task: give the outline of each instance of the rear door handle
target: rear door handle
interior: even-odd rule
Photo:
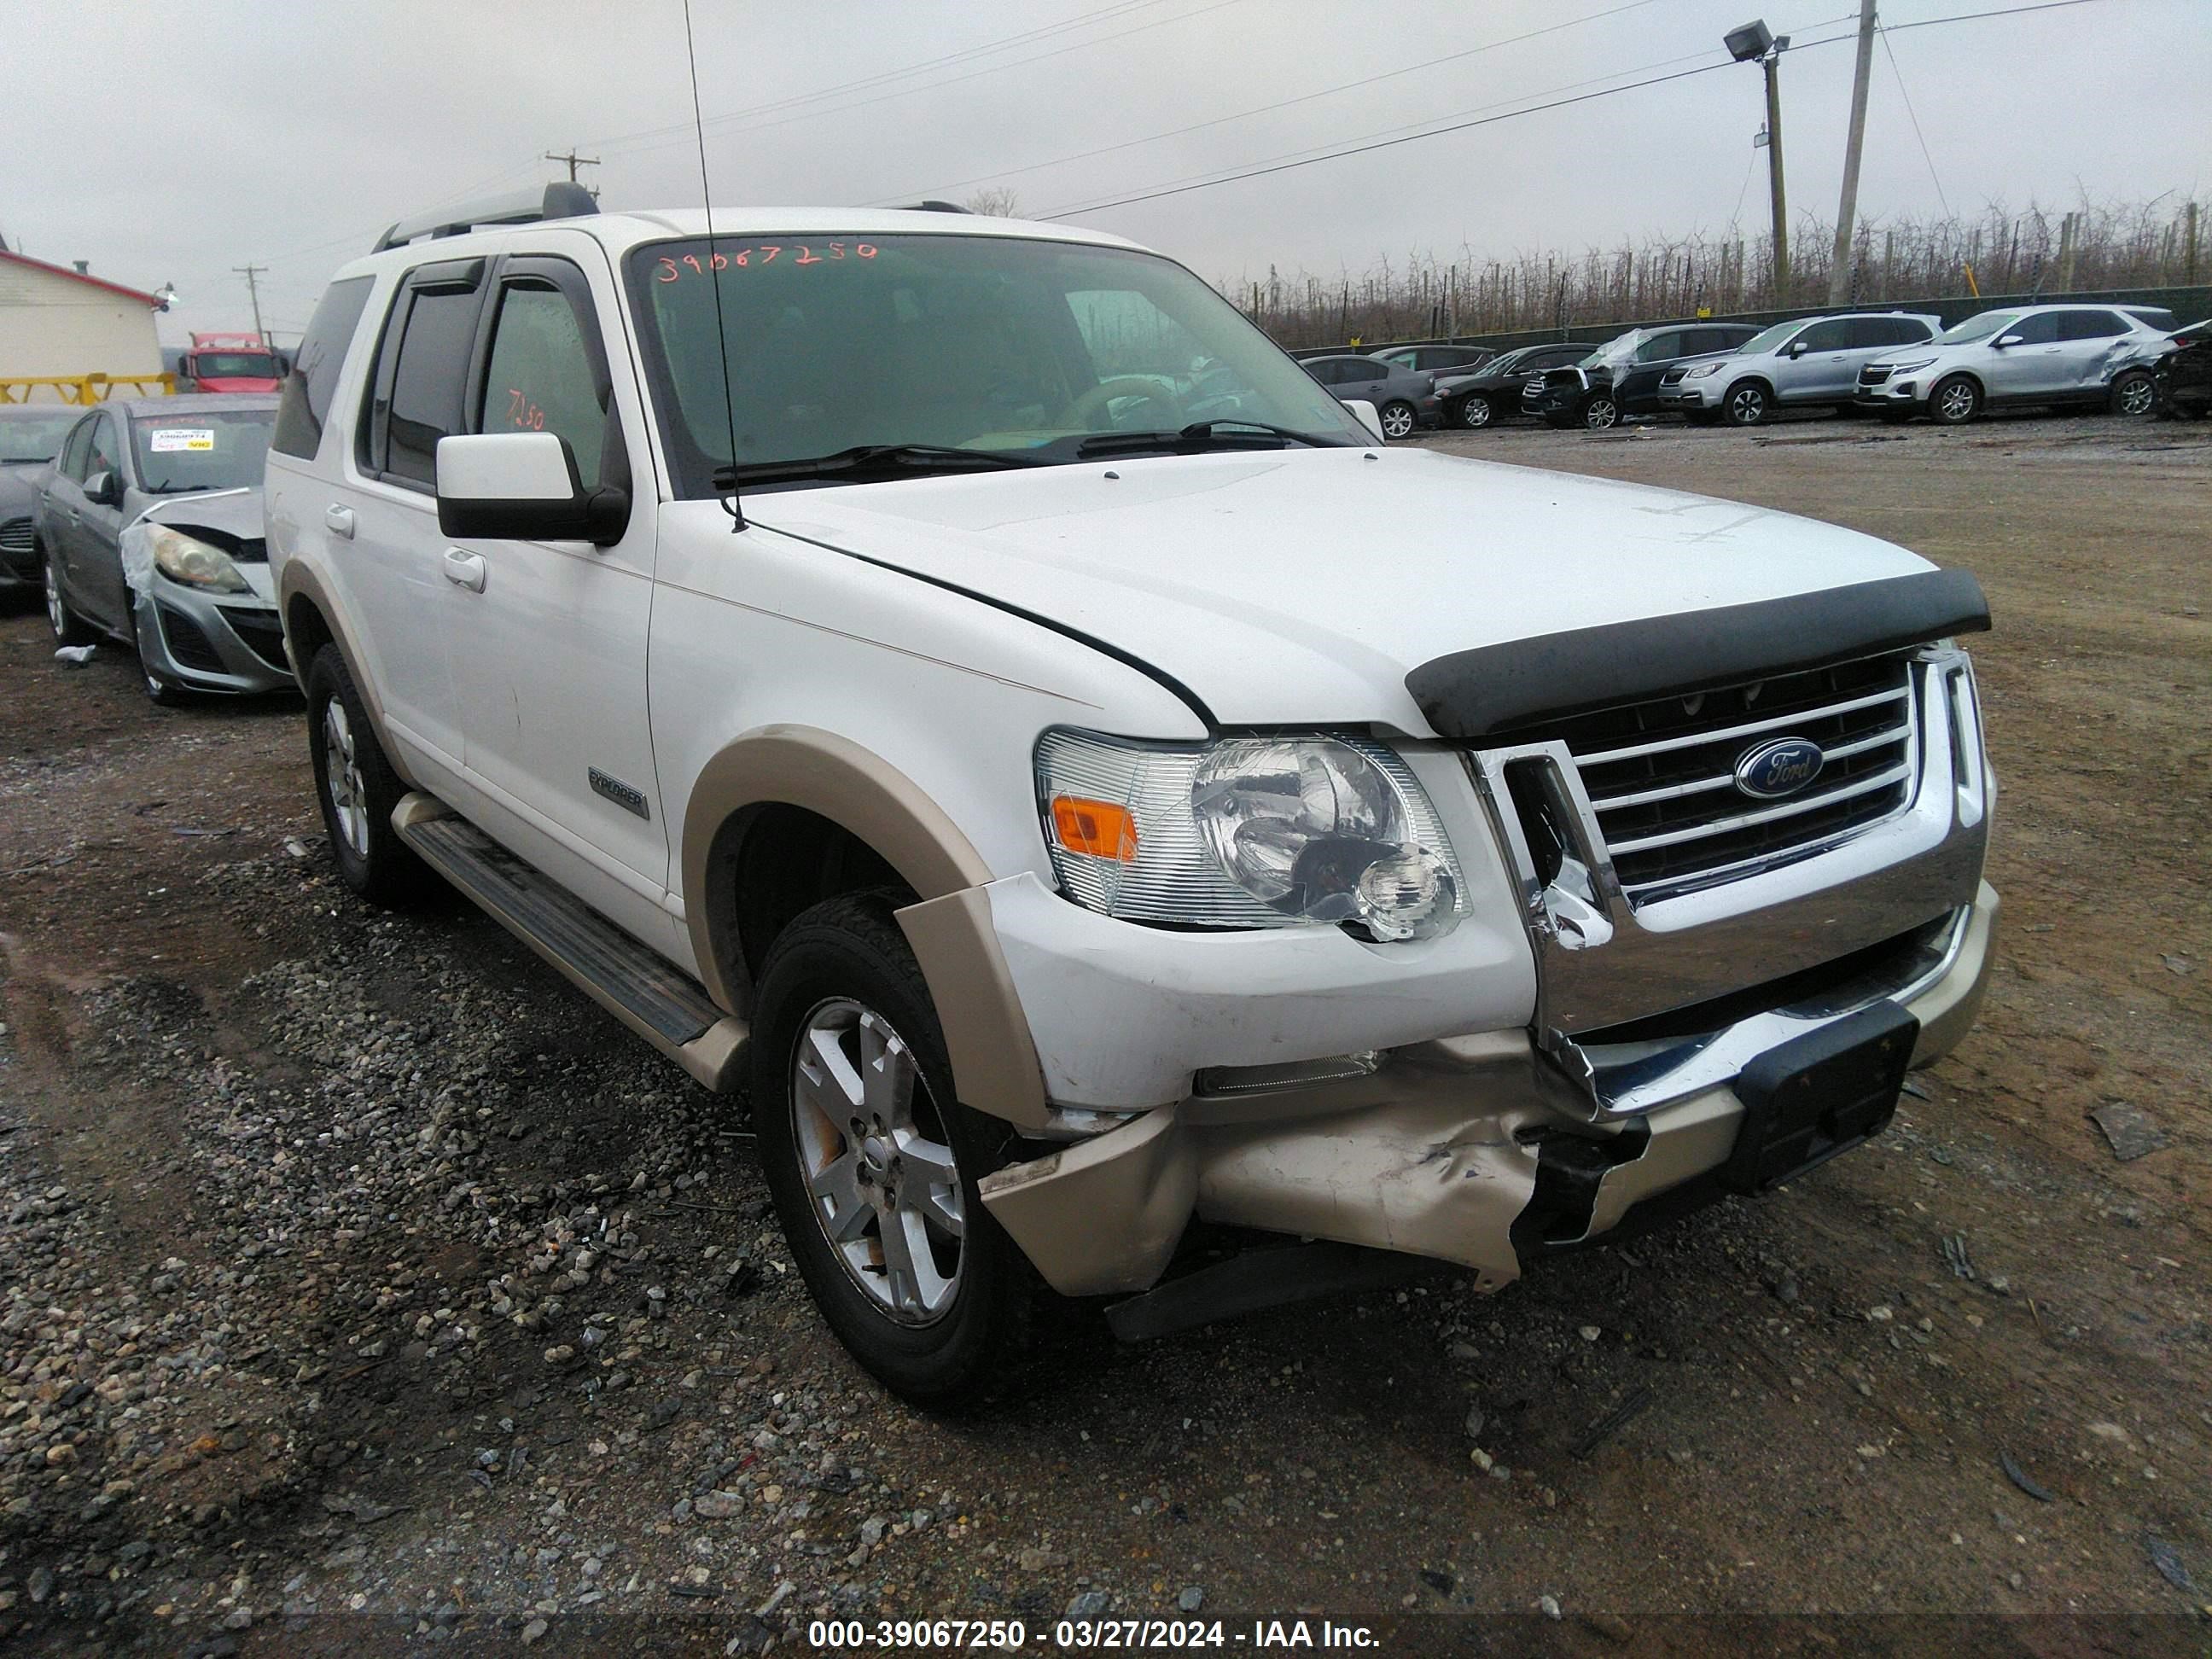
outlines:
[[[355,514],[349,507],[334,504],[326,507],[325,516],[326,529],[332,534],[344,539],[352,539],[355,533]]]
[[[476,592],[483,592],[488,577],[488,564],[482,556],[469,553],[457,548],[447,548],[443,556],[444,574],[449,581]]]

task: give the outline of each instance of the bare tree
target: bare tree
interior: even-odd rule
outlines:
[[[970,193],[963,204],[971,214],[985,216],[1013,218],[1020,216],[1020,204],[1018,193],[1008,186],[988,186]]]

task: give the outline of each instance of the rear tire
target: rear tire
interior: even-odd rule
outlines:
[[[325,644],[310,664],[306,687],[307,726],[316,791],[334,861],[343,884],[359,896],[380,906],[395,908],[418,898],[428,885],[428,869],[398,836],[391,815],[406,791],[379,744],[363,700],[336,644]]]
[[[2109,411],[2118,416],[2136,419],[2145,418],[2157,412],[2160,400],[2155,381],[2148,371],[2136,369],[2124,372],[2115,379],[2110,390],[2108,402]]]
[[[957,1103],[941,1028],[913,952],[893,917],[890,894],[842,895],[805,911],[776,938],[763,966],[750,1051],[752,1116],[763,1170],[793,1257],[828,1324],[858,1362],[892,1391],[922,1405],[944,1406],[970,1400],[1018,1358],[1039,1290],[1033,1267],[981,1203],[976,1181],[1011,1160],[1013,1129]]]
[[[1380,422],[1386,439],[1392,441],[1402,441],[1413,435],[1418,424],[1418,415],[1413,405],[1402,400],[1394,400],[1383,405],[1379,413]]]
[[[1984,399],[1980,386],[1969,376],[1960,374],[1943,380],[1929,391],[1927,412],[1939,424],[1956,426],[1971,422],[1981,410]]]
[[[71,611],[64,597],[52,553],[42,549],[41,565],[46,609],[51,631],[57,647],[71,647],[94,643],[100,635]]]

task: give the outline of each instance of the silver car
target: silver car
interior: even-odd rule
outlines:
[[[1902,347],[1927,343],[1942,330],[1940,319],[1932,315],[1893,312],[1798,319],[1774,325],[1725,356],[1668,368],[1658,391],[1661,408],[1683,413],[1694,424],[1759,425],[1780,408],[1844,407],[1853,404],[1860,368]]]
[[[134,648],[148,696],[167,703],[191,692],[257,693],[292,687],[263,540],[260,486],[278,399],[272,396],[226,394],[114,401],[84,414],[70,431],[41,491],[33,525],[36,556],[42,568],[48,618],[58,645],[76,647],[108,636]]]
[[[1902,423],[1922,413],[1943,424],[1963,424],[1989,408],[2017,404],[2094,404],[2127,416],[2148,416],[2157,406],[2157,390],[2151,367],[2168,335],[2154,320],[2124,307],[2049,305],[2004,307],[1980,313],[1939,336],[1928,349],[1886,353],[1861,367],[1854,401],[1858,407],[1877,410],[1886,421]]]

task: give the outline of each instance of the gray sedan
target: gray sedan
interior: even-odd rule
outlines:
[[[1435,375],[1361,354],[1340,354],[1306,358],[1299,365],[1341,402],[1367,401],[1376,408],[1385,437],[1395,441],[1410,436],[1419,427],[1437,424],[1441,406],[1435,392]]]
[[[37,588],[42,582],[35,548],[33,520],[45,473],[82,410],[69,405],[0,404],[0,598]]]
[[[292,687],[263,540],[259,488],[276,407],[275,397],[209,395],[110,402],[82,416],[71,429],[44,485],[33,525],[50,623],[61,646],[90,644],[104,634],[134,647],[149,697],[163,703],[192,691],[254,693]]]

